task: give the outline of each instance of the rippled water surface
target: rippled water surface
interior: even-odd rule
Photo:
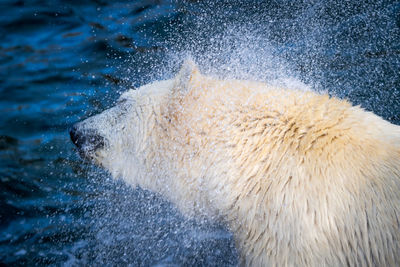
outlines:
[[[156,79],[171,77],[184,57],[190,55],[197,61],[204,72],[217,75],[273,81],[293,86],[306,86],[350,100],[394,123],[400,124],[400,3],[395,1],[378,1],[368,4],[357,1],[233,1],[184,1],[105,1],[101,0],[43,1],[14,1],[2,0],[0,4],[0,155],[0,263],[11,265],[106,265],[159,266],[231,266],[237,264],[237,254],[231,234],[223,226],[183,218],[175,208],[155,194],[139,189],[133,189],[118,181],[112,181],[108,174],[79,159],[69,139],[68,130],[73,123],[111,106],[121,92]]]

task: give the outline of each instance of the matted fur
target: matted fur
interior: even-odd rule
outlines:
[[[400,198],[400,128],[361,108],[352,106],[349,102],[308,91],[299,91],[272,87],[263,83],[234,80],[220,80],[202,75],[192,61],[186,61],[176,78],[143,86],[138,90],[125,92],[117,106],[79,124],[80,128],[94,129],[107,140],[105,147],[91,153],[91,157],[114,175],[134,186],[138,185],[162,194],[188,216],[204,216],[225,222],[234,234],[241,256],[241,264],[248,266],[400,266],[400,241],[399,220]]]

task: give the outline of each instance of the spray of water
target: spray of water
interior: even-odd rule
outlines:
[[[307,91],[312,90],[347,97],[358,91],[351,81],[342,79],[338,74],[343,69],[352,75],[354,68],[345,68],[347,63],[354,63],[354,57],[361,49],[352,47],[338,34],[353,25],[370,17],[371,8],[364,12],[363,7],[345,10],[338,6],[326,4],[322,1],[313,1],[305,3],[295,3],[283,1],[278,5],[254,2],[240,6],[227,2],[215,4],[211,1],[193,5],[178,3],[177,8],[184,16],[163,27],[164,36],[161,38],[156,30],[152,32],[157,46],[163,48],[162,52],[143,55],[133,55],[121,64],[120,69],[125,81],[134,88],[152,81],[164,80],[173,77],[184,59],[191,57],[196,61],[203,73],[223,79],[237,79],[261,81],[276,86]],[[101,263],[109,258],[120,259],[119,263],[147,264],[179,263],[197,264],[204,260],[202,254],[211,255],[208,263],[235,265],[237,254],[233,246],[230,233],[220,227],[183,218],[177,210],[155,193],[140,189],[129,188],[119,181],[110,180],[109,176],[105,175],[100,182],[105,189],[98,194],[96,202],[93,242],[98,248],[83,256]],[[99,184],[99,169],[91,172],[95,184]],[[330,9],[339,10],[344,14],[332,15]],[[349,56],[339,57],[338,54],[346,52]],[[382,12],[386,14],[390,8],[389,4]],[[374,107],[367,100],[363,105]],[[216,254],[209,253],[215,249],[220,252]],[[345,22],[341,23],[341,18],[346,18]],[[373,79],[370,75],[363,78]],[[327,87],[327,81],[333,86]],[[332,70],[336,71],[332,74],[328,74]]]

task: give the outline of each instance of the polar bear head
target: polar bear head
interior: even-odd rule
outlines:
[[[183,212],[200,214],[214,215],[219,212],[202,203],[208,201],[209,197],[199,192],[209,169],[216,162],[211,162],[212,158],[203,158],[200,148],[205,131],[196,121],[203,120],[205,113],[199,117],[198,111],[206,112],[208,106],[193,105],[193,100],[198,99],[202,91],[207,89],[200,85],[208,79],[201,75],[195,63],[191,60],[186,60],[175,78],[167,80],[154,82],[143,86],[136,90],[130,90],[122,94],[115,106],[74,125],[70,132],[71,139],[78,149],[81,156],[108,170],[116,178],[120,178],[132,186],[139,186],[161,194],[179,206]],[[210,116],[207,123],[213,123]]]

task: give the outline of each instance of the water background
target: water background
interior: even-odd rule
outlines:
[[[86,0],[20,1],[2,0],[0,5],[0,264],[15,265],[94,265],[171,266],[231,266],[237,264],[237,254],[231,234],[223,226],[183,218],[175,208],[155,194],[139,189],[132,189],[121,182],[111,180],[108,174],[79,159],[69,139],[68,130],[73,123],[103,110],[112,105],[120,93],[153,80],[172,77],[184,57],[190,55],[198,62],[203,72],[219,76],[257,79],[301,88],[306,87],[350,100],[396,124],[400,123],[400,1],[242,1],[120,1]]]

